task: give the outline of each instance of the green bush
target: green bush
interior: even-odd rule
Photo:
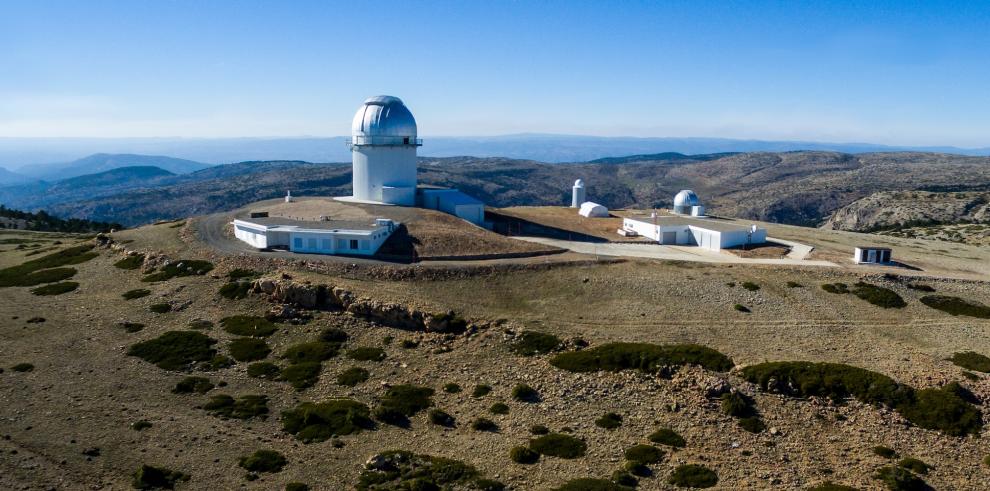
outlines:
[[[560,353],[549,361],[555,367],[574,372],[638,370],[652,374],[665,365],[678,365],[695,364],[714,371],[728,371],[734,366],[732,360],[717,351],[703,346],[690,344],[665,346],[643,343],[610,343],[593,348],[574,352]]]
[[[197,275],[205,275],[214,268],[213,264],[207,261],[183,259],[169,264],[163,267],[158,271],[147,275],[141,280],[145,282],[152,282],[165,281],[177,277],[181,277]]]
[[[734,310],[745,313],[750,313],[751,309],[743,305],[740,304],[736,304],[733,306]]]
[[[193,363],[211,360],[216,354],[216,350],[212,347],[217,341],[201,333],[193,331],[169,331],[154,339],[135,344],[128,351],[128,355],[137,357],[154,364],[163,369],[176,371],[189,369]]]
[[[489,412],[493,414],[502,415],[508,414],[510,410],[509,406],[503,403],[499,402],[494,404],[489,408]]]
[[[315,385],[319,378],[322,367],[321,363],[317,362],[303,362],[290,365],[281,369],[278,380],[289,382],[296,390],[301,390]]]
[[[238,336],[267,337],[273,334],[277,331],[277,327],[271,322],[264,318],[255,316],[243,315],[236,315],[221,319],[220,324],[226,332]]]
[[[472,392],[472,396],[476,398],[484,397],[492,391],[492,387],[488,385],[482,384],[478,384],[480,385],[476,385]]]
[[[208,378],[195,376],[191,376],[181,379],[172,390],[173,393],[180,394],[184,394],[195,393],[204,394],[212,390],[215,386]]]
[[[766,427],[762,420],[757,416],[751,416],[738,419],[737,422],[742,429],[748,432],[756,434],[763,432]]]
[[[433,409],[428,412],[428,420],[433,424],[446,427],[453,427],[455,423],[455,418],[451,415],[444,411],[439,409]]]
[[[253,279],[261,276],[261,272],[260,272],[254,270],[237,268],[232,270],[228,272],[227,277],[231,281],[243,279]]]
[[[247,369],[247,373],[249,377],[271,380],[277,379],[280,369],[276,364],[269,362],[258,362],[248,365]]]
[[[890,491],[918,491],[930,489],[924,481],[907,470],[899,467],[892,467],[888,466],[878,470],[874,477],[884,483]]]
[[[527,384],[517,384],[512,390],[511,394],[514,400],[524,402],[539,402],[539,393]]]
[[[909,289],[925,292],[931,293],[936,291],[936,289],[930,285],[924,284],[910,283],[906,285]]]
[[[485,418],[478,418],[471,422],[471,428],[476,431],[494,432],[498,432],[498,425],[493,421],[489,419]]]
[[[986,373],[990,373],[990,357],[971,351],[956,353],[952,356],[951,361],[956,365],[968,369]]]
[[[188,481],[191,477],[184,473],[161,467],[150,466],[145,464],[133,475],[132,486],[136,489],[141,490],[164,489],[173,489],[178,482]]]
[[[134,289],[126,292],[121,295],[126,300],[130,300],[144,297],[150,295],[152,291],[145,289]]]
[[[189,322],[188,326],[193,329],[208,330],[213,328],[213,323],[210,321],[202,319],[196,319]]]
[[[434,393],[433,388],[404,384],[388,388],[385,394],[379,398],[379,405],[376,409],[376,418],[385,423],[403,425],[408,421],[404,419],[432,406],[431,398]],[[384,416],[382,419],[377,416]]]
[[[135,270],[141,268],[144,262],[145,256],[142,254],[136,254],[132,255],[129,255],[124,258],[117,261],[114,264],[115,267],[126,270]]]
[[[259,450],[250,455],[239,458],[239,466],[251,472],[257,472],[276,473],[281,471],[287,463],[286,459],[281,453],[271,450]]]
[[[337,355],[337,345],[321,341],[315,341],[301,343],[291,346],[282,354],[281,358],[286,359],[290,363],[313,362],[319,362],[327,360]]]
[[[627,461],[643,464],[656,464],[662,462],[665,456],[664,451],[652,445],[639,444],[624,450],[624,456]]]
[[[589,478],[579,478],[568,481],[560,487],[554,489],[553,491],[630,491],[634,488],[618,484],[609,480]]]
[[[892,290],[863,282],[857,282],[854,286],[852,293],[859,298],[864,300],[874,305],[884,308],[902,308],[907,305],[901,296]]]
[[[212,358],[207,362],[198,364],[196,368],[206,371],[213,371],[230,367],[235,364],[234,360],[225,355],[219,354]]]
[[[899,384],[886,376],[860,368],[840,364],[801,362],[774,362],[748,366],[741,371],[743,377],[761,387],[798,397],[813,396],[827,397],[836,402],[851,396],[865,403],[893,408],[909,421],[922,428],[938,430],[950,435],[959,436],[971,433],[978,434],[982,426],[982,413],[970,404],[954,389],[926,389],[917,391],[908,386]],[[766,387],[770,380],[776,380],[776,387]]]
[[[242,299],[246,298],[251,288],[251,283],[244,281],[232,281],[221,286],[218,292],[222,297],[233,300]]]
[[[621,427],[623,419],[621,415],[613,412],[610,412],[605,414],[599,418],[595,420],[595,425],[601,428],[612,430]]]
[[[662,428],[649,435],[648,439],[652,442],[665,445],[676,448],[682,448],[686,447],[686,441],[682,436],[673,430],[668,428]]]
[[[284,491],[310,491],[310,487],[307,484],[298,482],[291,482],[286,484]]]
[[[517,446],[510,449],[509,455],[511,460],[516,463],[528,465],[530,464],[534,464],[539,461],[540,454],[524,446]]]
[[[926,475],[931,468],[932,467],[919,459],[911,457],[907,457],[898,462],[898,466],[909,470],[917,474]]]
[[[157,303],[149,306],[149,309],[151,312],[161,314],[170,312],[172,310],[172,306],[168,303]]]
[[[836,484],[829,481],[823,483],[809,488],[807,491],[860,491],[856,488],[844,485]]]
[[[503,484],[486,479],[482,479],[478,471],[472,466],[457,460],[397,450],[382,453],[374,457],[390,464],[384,469],[379,469],[368,466],[362,472],[355,487],[356,491],[399,490],[422,491],[433,490],[474,489],[494,491],[505,489]]]
[[[358,402],[348,399],[336,399],[318,403],[307,402],[299,404],[294,409],[282,411],[282,419],[283,429],[305,443],[322,442],[334,436],[343,436],[374,428],[374,424],[370,418],[370,412],[367,406]]]
[[[53,283],[37,287],[30,290],[31,293],[37,296],[52,296],[67,293],[76,290],[80,284],[76,282],[67,281],[65,282]]]
[[[966,316],[985,319],[990,319],[990,307],[978,302],[968,300],[957,297],[940,295],[923,296],[920,301],[927,306],[950,314],[954,316]]]
[[[755,291],[760,290],[760,286],[759,285],[752,282],[742,282],[741,286],[745,289],[749,291]]]
[[[530,433],[534,435],[545,435],[550,433],[550,429],[546,426],[537,424],[539,425],[533,425],[530,429]]]
[[[152,423],[146,420],[138,420],[131,424],[131,428],[136,431],[142,431],[152,427]]]
[[[898,453],[894,449],[881,445],[873,447],[873,453],[881,457],[891,459],[898,457]]]
[[[52,283],[69,279],[77,273],[77,269],[62,267],[84,263],[98,256],[96,252],[91,252],[94,247],[93,245],[82,245],[69,248],[35,259],[26,262],[20,265],[0,269],[0,287],[33,286],[45,283]]]
[[[632,461],[628,461],[624,464],[623,469],[629,473],[635,476],[642,477],[648,477],[652,475],[652,470],[645,464],[640,462]]]
[[[847,285],[843,283],[835,283],[833,284],[823,284],[822,289],[829,293],[838,294],[845,294],[850,293]]]
[[[345,331],[337,328],[325,328],[320,335],[320,341],[329,343],[342,344],[348,340],[349,336]]]
[[[386,358],[386,354],[383,349],[375,347],[358,347],[348,351],[347,356],[351,359],[358,361],[382,361]]]
[[[739,418],[749,417],[755,414],[754,404],[751,398],[740,392],[736,391],[722,394],[721,399],[721,410],[727,415]]]
[[[524,331],[518,337],[509,347],[515,353],[524,356],[531,356],[550,353],[558,350],[562,347],[562,343],[560,339],[553,335],[534,331]]]
[[[11,369],[16,372],[30,372],[34,370],[34,365],[30,363],[19,363],[12,366]]]
[[[802,284],[792,281],[787,281],[785,285],[789,288],[802,288],[803,286]]]
[[[551,433],[532,439],[529,443],[530,449],[542,455],[557,457],[567,459],[571,459],[584,456],[587,449],[586,442],[572,436],[560,433]]]
[[[271,353],[271,349],[264,340],[255,338],[236,338],[230,342],[228,347],[231,357],[238,361],[245,362],[255,361],[264,359]]]
[[[638,486],[639,480],[627,471],[623,470],[616,470],[611,476],[611,481],[618,485],[634,488]]]
[[[353,387],[367,380],[370,375],[366,369],[359,367],[350,367],[337,375],[337,381],[338,385]]]
[[[211,397],[210,401],[203,405],[203,409],[216,416],[238,419],[250,419],[256,417],[265,417],[269,411],[267,404],[268,400],[267,396],[261,395],[245,395],[235,399],[227,394],[220,394]]]
[[[404,349],[413,349],[419,346],[418,342],[411,340],[405,339],[400,342],[400,347]]]
[[[702,488],[707,488],[715,486],[718,482],[718,478],[715,472],[703,466],[694,464],[684,464],[675,468],[672,474],[668,477],[667,482],[672,485],[679,487]]]
[[[444,392],[450,393],[452,394],[461,392],[461,388],[459,384],[453,383],[446,383],[443,388]]]

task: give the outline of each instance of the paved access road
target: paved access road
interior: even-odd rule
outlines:
[[[535,237],[515,236],[516,239],[564,248],[579,253],[593,255],[631,257],[712,263],[784,265],[835,267],[839,266],[829,261],[803,259],[811,250],[810,246],[769,238],[768,241],[778,242],[792,247],[792,253],[786,258],[777,259],[757,258],[743,258],[727,253],[714,252],[696,247],[673,246],[653,244],[619,243],[597,243],[563,240]]]

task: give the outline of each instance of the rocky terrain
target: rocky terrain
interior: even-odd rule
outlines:
[[[903,192],[879,192],[858,200],[837,210],[822,227],[828,229],[879,233],[892,236],[942,240],[985,245],[990,239],[990,192],[938,192],[908,191]]]

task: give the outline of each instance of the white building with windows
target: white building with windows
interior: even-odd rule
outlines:
[[[682,245],[697,246],[708,250],[717,251],[727,248],[766,243],[767,230],[756,225],[742,226],[734,223],[711,218],[695,218],[687,216],[636,216],[623,219],[623,231],[630,232],[654,240],[663,245]]]
[[[249,218],[236,219],[232,222],[235,237],[258,249],[284,249],[292,252],[343,255],[374,255],[381,246],[396,229],[399,224],[392,220],[379,218],[372,223],[336,221],[298,221],[277,217],[258,216]]]

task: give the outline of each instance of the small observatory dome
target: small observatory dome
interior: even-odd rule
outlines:
[[[364,142],[370,144],[376,144],[379,137],[387,137],[382,140],[390,140],[398,138],[408,138],[410,143],[414,143],[417,136],[417,127],[416,122],[412,114],[399,98],[391,96],[376,96],[368,98],[358,110],[354,117],[352,124],[352,135],[356,143],[363,139],[372,140]],[[398,142],[381,141],[385,144]]]
[[[584,187],[584,183],[582,179],[577,179],[574,184],[574,187]]]
[[[695,206],[699,205],[700,201],[698,197],[694,191],[690,190],[681,190],[674,198],[674,207],[680,207],[684,206],[688,207]]]

